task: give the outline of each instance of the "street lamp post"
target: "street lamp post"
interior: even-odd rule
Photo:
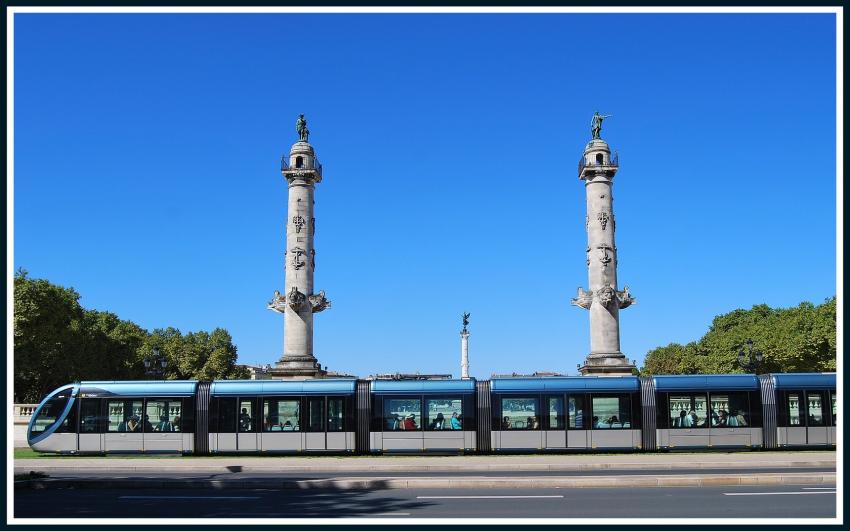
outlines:
[[[143,359],[146,374],[155,378],[161,378],[164,374],[167,364],[167,360],[165,356],[161,356],[158,348],[154,347],[151,353],[151,357]]]
[[[753,351],[753,343],[752,339],[748,339],[747,344],[748,348],[748,352],[746,352],[742,349],[738,355],[738,364],[746,371],[755,373],[757,369],[763,362],[763,354],[759,351]]]

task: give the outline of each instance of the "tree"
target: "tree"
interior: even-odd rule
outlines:
[[[75,290],[54,285],[45,280],[30,279],[26,271],[20,268],[14,276],[14,314],[13,318],[14,354],[14,393],[16,402],[37,402],[61,381],[67,382],[72,372],[66,352],[77,348],[83,341],[80,328],[84,313],[78,301],[80,296]]]
[[[229,333],[224,328],[217,328],[211,333],[200,331],[184,335],[176,328],[157,329],[151,333],[131,321],[122,320],[114,313],[82,308],[79,303],[80,295],[73,289],[55,285],[43,279],[30,279],[26,270],[20,269],[14,277],[14,370],[15,402],[38,402],[53,389],[73,381],[107,379],[142,379],[146,377],[143,362],[155,346],[170,361],[163,377],[173,379],[216,379],[249,378],[247,368],[236,366],[237,350]]]
[[[654,374],[688,374],[693,373],[710,374],[739,373],[743,372],[737,361],[737,355],[742,350],[748,352],[746,345],[747,339],[752,339],[756,350],[763,352],[764,360],[759,372],[815,372],[834,371],[836,367],[836,298],[832,297],[819,306],[806,302],[792,308],[775,309],[763,304],[754,306],[749,310],[740,309],[715,317],[707,333],[698,341],[684,346],[673,344],[651,350],[647,355],[643,371]]]

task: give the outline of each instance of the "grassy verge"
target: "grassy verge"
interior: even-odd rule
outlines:
[[[165,454],[135,454],[131,453],[123,454],[95,455],[63,455],[37,452],[29,448],[14,448],[13,459],[70,459],[91,458],[114,459],[227,459],[236,457],[267,458],[271,459],[296,457],[302,459],[334,459],[351,460],[371,458],[392,459],[410,457],[425,457],[438,459],[446,455],[411,454],[337,455],[297,454],[284,455],[278,454],[222,454],[201,456],[193,455]],[[590,458],[602,455],[629,455],[629,452],[617,452],[565,453],[503,453],[484,455],[472,454],[465,454],[464,458],[491,458],[497,456],[550,456],[561,455],[573,458]],[[718,453],[736,453],[751,452],[757,454],[778,454],[790,452],[787,450],[767,450],[754,449],[750,450],[694,450],[643,452],[635,452],[631,455],[670,455]],[[805,449],[803,450],[789,450],[795,453],[835,453],[835,449]]]

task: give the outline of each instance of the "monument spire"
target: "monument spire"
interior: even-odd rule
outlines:
[[[589,291],[578,288],[578,295],[570,302],[590,311],[590,336],[591,348],[584,365],[579,368],[582,375],[597,375],[608,376],[631,375],[634,367],[620,350],[619,321],[619,310],[627,307],[635,302],[627,287],[622,291],[617,290],[617,250],[614,238],[616,224],[613,208],[612,186],[614,177],[619,167],[617,153],[612,156],[609,146],[601,137],[602,121],[611,115],[602,115],[596,112],[591,121],[591,140],[587,145],[579,162],[578,177],[585,182],[586,198],[587,264],[588,269]]]
[[[271,372],[273,378],[319,378],[325,375],[313,353],[313,315],[332,306],[322,290],[314,295],[314,282],[315,260],[314,237],[316,225],[314,214],[314,198],[315,184],[322,181],[322,168],[308,139],[307,121],[302,113],[296,122],[296,131],[300,138],[292,147],[288,156],[281,159],[281,172],[288,183],[288,209],[286,231],[285,270],[285,290],[283,294],[276,290],[272,301],[266,307],[284,315],[284,342],[283,355]]]
[[[468,342],[469,334],[467,328],[469,321],[470,313],[464,312],[462,319],[463,324],[463,328],[461,332],[461,379],[469,379],[469,369],[468,346]]]

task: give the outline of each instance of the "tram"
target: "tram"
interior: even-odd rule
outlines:
[[[36,408],[27,430],[28,443],[35,451],[74,454],[138,453],[227,454],[358,454],[408,452],[496,453],[500,452],[643,451],[688,448],[742,448],[835,447],[837,419],[836,375],[832,373],[725,375],[497,378],[489,380],[377,380],[331,379],[295,381],[258,380],[240,381],[85,381],[65,385],[50,393]]]

